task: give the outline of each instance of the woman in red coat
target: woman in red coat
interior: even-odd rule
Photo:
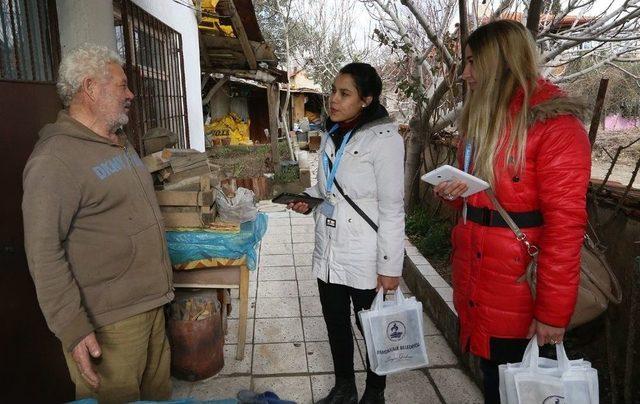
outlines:
[[[537,272],[537,297],[533,299],[527,282],[521,280],[530,258],[526,250],[500,216],[484,191],[464,199],[459,197],[466,189],[463,183],[440,184],[435,191],[441,198],[451,200],[463,210],[460,221],[452,230],[454,303],[460,319],[460,345],[480,357],[484,378],[486,403],[498,403],[498,363],[520,362],[529,338],[536,334],[539,345],[561,342],[576,302],[579,280],[580,252],[587,218],[586,194],[590,173],[590,144],[583,125],[576,115],[582,112],[582,106],[570,99],[555,85],[540,78],[536,46],[527,29],[515,21],[501,20],[482,26],[469,36],[465,50],[466,64],[463,76],[469,91],[460,122],[460,167],[490,183],[500,204],[507,210],[528,238],[540,250]]]

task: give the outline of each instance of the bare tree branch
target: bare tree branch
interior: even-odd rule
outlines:
[[[441,53],[444,60],[446,64],[449,68],[453,67],[454,63],[455,63],[450,53],[441,40],[435,33],[431,27],[427,22],[426,18],[422,12],[418,9],[413,0],[400,0],[402,4],[406,6],[412,13],[417,19],[421,26],[425,31],[429,39]]]

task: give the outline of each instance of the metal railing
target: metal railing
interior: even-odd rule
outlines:
[[[55,81],[59,55],[59,47],[57,31],[57,21],[55,0],[0,0],[0,80],[8,81],[51,82]]]
[[[114,1],[116,39],[118,50],[126,61],[126,70],[131,90],[135,95],[130,122],[127,128],[133,141],[141,155],[145,154],[143,139],[145,133],[154,128],[162,127],[178,135],[180,148],[189,147],[184,64],[182,40],[182,35],[128,0]]]

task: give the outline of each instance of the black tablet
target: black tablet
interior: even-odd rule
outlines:
[[[286,192],[279,195],[272,199],[272,202],[287,205],[291,203],[303,202],[308,204],[311,209],[322,203],[324,200],[320,198],[317,198],[306,195],[300,194],[286,193]]]

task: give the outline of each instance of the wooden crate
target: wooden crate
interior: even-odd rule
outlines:
[[[217,191],[211,188],[210,180],[210,176],[207,175],[200,177],[200,191],[156,191],[156,194],[164,220],[166,228],[180,228],[184,227],[197,228],[202,228],[213,222],[216,215],[215,204],[214,204]]]

